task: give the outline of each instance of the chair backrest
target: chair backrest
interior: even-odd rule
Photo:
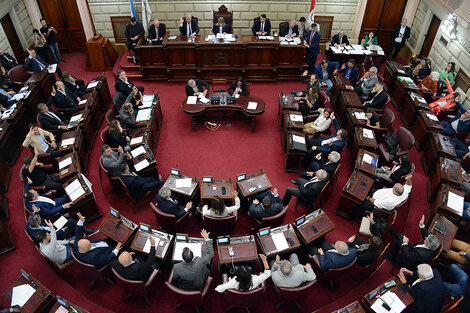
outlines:
[[[171,214],[168,214],[159,209],[157,204],[150,202],[150,207],[151,207],[154,214],[157,222],[159,226],[163,228],[166,231],[173,234],[176,232],[176,219],[175,215]]]
[[[279,299],[280,302],[294,302],[305,297],[311,289],[311,288],[317,281],[316,279],[302,285],[298,287],[292,288],[280,288],[278,287],[273,283],[275,291],[277,292]]]
[[[336,184],[339,176],[339,171],[341,166],[341,162],[339,165],[338,163],[338,166],[330,179],[331,183],[330,184],[330,188],[331,186],[333,190]]]
[[[237,217],[235,214],[227,217],[214,217],[207,215],[203,216],[203,220],[207,231],[211,233],[214,238],[221,235],[226,235],[231,234],[235,226]]]
[[[88,278],[93,281],[97,281],[102,280],[106,278],[103,274],[105,270],[109,267],[109,264],[103,267],[102,269],[98,270],[95,265],[89,264],[82,261],[78,259],[75,253],[73,248],[72,247],[71,252],[73,258],[80,267],[81,268],[81,272]]]
[[[387,244],[382,251],[378,256],[370,265],[369,265],[365,267],[374,270],[377,266],[378,262],[379,263],[387,249],[389,248],[390,244],[391,243],[387,243]]]
[[[465,295],[461,295],[457,297],[452,299],[442,308],[441,313],[448,313],[453,312],[453,311],[460,303],[463,300],[464,296]]]
[[[20,64],[21,65],[17,65],[9,70],[8,72],[8,76],[12,82],[20,83],[24,83],[25,82],[29,79],[31,75],[26,71],[24,65]]]
[[[110,126],[109,125],[105,126],[101,131],[100,134],[100,138],[103,143],[108,143],[109,130]]]
[[[378,74],[377,73],[377,77],[380,82],[384,82],[384,77],[382,75]]]
[[[285,22],[280,22],[279,25],[279,35],[281,31],[285,24],[286,25],[287,24],[288,26],[289,22],[287,21],[283,21]]]
[[[242,291],[234,289],[227,289],[224,293],[226,297],[229,306],[237,308],[250,308],[255,306],[262,299],[266,289],[264,281],[259,287],[252,290],[246,291]]]
[[[159,272],[158,269],[154,269],[147,282],[135,280],[130,280],[123,277],[112,267],[111,270],[116,278],[117,279],[116,283],[120,285],[128,292],[135,295],[145,296],[149,294],[155,287],[155,283],[154,283],[156,276]]]
[[[119,111],[122,105],[126,98],[121,92],[117,92],[113,97],[112,102],[113,100],[113,111],[115,115],[119,115]]]
[[[436,253],[435,254],[433,258],[429,263],[431,265],[435,265],[435,263],[441,254],[443,250],[443,248],[442,243],[441,243],[438,248]]]
[[[225,21],[225,23],[229,25],[229,29],[230,33],[233,33],[233,13],[232,11],[228,11],[228,9],[225,5],[221,5],[218,9],[218,11],[213,11],[213,24],[216,24],[219,17],[223,17]]]
[[[394,112],[387,108],[388,109],[385,109],[383,114],[381,120],[380,119],[381,128],[386,128],[390,130],[394,130],[393,129],[392,125],[395,119],[395,115]]]
[[[25,175],[24,174],[25,165],[23,164],[20,169],[19,172],[19,176],[20,180],[24,183],[22,184],[25,184],[27,183],[27,179]]]
[[[331,177],[324,186],[319,194],[320,195],[318,195],[313,207],[313,210],[315,210],[321,207],[324,199],[329,193],[329,187],[332,182]]]
[[[321,269],[320,261],[316,255],[312,255],[314,256],[310,256],[311,261],[313,261],[313,263],[317,269],[318,270],[314,272],[320,271],[323,275],[325,280],[330,280],[341,272],[351,267],[356,263],[357,259],[357,257],[355,257],[353,261],[347,265],[343,267],[330,269],[326,272]]]
[[[277,227],[283,224],[284,219],[287,212],[288,208],[286,205],[279,213],[273,216],[267,217],[262,218],[261,222],[262,224],[261,228],[270,227],[272,228]]]
[[[119,115],[116,115],[113,110],[108,110],[106,113],[105,118],[108,124],[110,124],[111,121],[115,119],[118,119],[119,121]]]
[[[204,287],[203,291],[192,291],[186,290],[176,287],[173,283],[173,270],[172,270],[168,279],[165,284],[170,290],[174,295],[178,302],[190,306],[197,306],[202,305],[206,297],[205,297],[208,293],[208,289],[211,283],[213,278],[209,276]]]
[[[404,127],[400,127],[397,132],[397,136],[399,145],[400,145],[401,151],[410,150],[415,143],[415,139],[413,135],[409,130]]]
[[[325,107],[327,100],[327,96],[323,90],[319,90],[318,93],[318,98],[316,102],[316,105],[319,105],[321,107]]]
[[[226,89],[227,82],[226,78],[213,78],[211,82],[212,90],[213,92],[218,91],[226,91],[227,87]]]

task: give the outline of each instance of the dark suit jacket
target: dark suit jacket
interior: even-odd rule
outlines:
[[[433,278],[423,281],[417,283],[411,287],[406,284],[403,285],[408,291],[411,295],[414,300],[403,312],[408,313],[420,313],[424,312],[429,313],[439,313],[444,305],[445,303],[445,291],[443,282],[440,273],[435,269],[433,269]],[[414,280],[418,279],[418,275],[415,271],[413,275]]]
[[[222,30],[222,33],[230,33],[230,29],[228,24],[226,23],[225,23]],[[212,33],[215,34],[219,33],[219,29],[220,29],[218,25],[216,24],[214,24],[212,29]]]
[[[83,262],[89,264],[95,265],[99,269],[108,264],[114,259],[116,258],[116,255],[113,253],[114,247],[102,247],[93,249],[84,253],[79,252],[78,248],[78,244],[79,240],[83,239],[83,226],[77,224],[75,232],[75,242],[72,247],[77,258]],[[89,240],[93,243],[104,241],[102,240]]]
[[[117,147],[122,146],[123,148],[127,146],[126,134],[113,131],[111,133],[110,131],[108,137],[108,141],[107,143],[110,147],[115,148],[119,148]]]
[[[349,77],[349,81],[350,81],[352,85],[355,85],[357,81],[359,71],[357,67],[355,65],[351,70]],[[346,75],[347,71],[347,64],[346,67],[339,71],[344,75],[342,76]]]
[[[385,90],[382,90],[379,94],[375,93],[371,93],[370,95],[371,99],[371,102],[366,104],[364,104],[364,109],[370,108],[381,109],[383,108],[386,103],[388,98],[386,93]],[[378,94],[377,95],[377,96],[374,95]]]
[[[279,36],[282,37],[284,37],[288,35],[289,33],[289,24],[285,24],[280,30]],[[294,36],[299,36],[299,32],[298,25],[294,25],[292,32],[296,35]]]
[[[160,23],[158,27],[158,34],[159,38],[156,38],[156,28],[154,24],[150,25],[150,26],[148,30],[148,38],[152,40],[157,39],[164,38],[164,37],[166,33],[166,27],[165,25]]]
[[[155,247],[151,246],[146,262],[135,262],[130,265],[126,267],[122,266],[117,259],[112,260],[112,265],[119,275],[126,279],[133,280],[142,281],[146,282],[150,276],[154,269],[155,257]]]
[[[48,107],[52,101],[54,102],[54,106],[57,108],[66,109],[71,109],[77,107],[78,103],[76,95],[68,89],[66,87],[65,91],[66,95],[65,95],[58,91],[56,91],[55,95],[50,97],[49,101],[48,102]],[[70,99],[69,99],[65,96],[67,95]]]
[[[180,32],[182,36],[188,36],[188,37],[192,34],[187,34],[187,24],[186,20],[184,20],[182,26],[179,27]],[[191,31],[197,35],[199,33],[199,29],[197,21],[194,19],[192,19],[191,22]]]
[[[178,204],[166,199],[164,199],[159,195],[156,196],[156,201],[158,205],[158,206],[164,213],[175,215],[175,216],[177,220],[179,219],[186,214],[186,212],[183,207],[178,205]]]
[[[309,181],[307,180],[301,182],[304,182],[298,185],[300,191],[302,195],[301,197],[304,203],[305,202],[311,203],[313,204],[316,200],[321,191],[327,182],[329,180],[325,180],[312,183],[308,184],[306,187],[303,185]]]
[[[132,197],[136,200],[141,198],[145,195],[146,191],[142,188],[147,182],[145,179],[139,176],[135,176],[130,174],[125,175],[123,174],[119,174],[119,176],[122,180],[126,186]]]
[[[395,43],[401,46],[404,46],[406,41],[410,36],[410,27],[406,26],[405,31],[403,35],[401,43],[396,43],[395,40],[399,35],[401,26],[400,24],[396,26],[395,26],[393,31],[392,36],[391,42]]]
[[[312,31],[313,30],[309,30],[307,34],[302,38],[302,40],[307,42],[308,45],[307,50],[307,54],[316,55],[320,53],[320,42],[321,36],[319,32],[317,30],[314,34],[311,42],[310,43],[310,39]]]
[[[66,121],[61,120],[62,122],[63,123],[60,122],[56,119],[44,113],[40,112],[39,111],[38,118],[38,119],[43,128],[43,129],[50,130],[57,130],[60,126],[67,125]],[[61,118],[59,114],[54,110],[50,108],[49,107],[49,111],[53,113],[58,117]]]
[[[340,41],[339,34],[335,34],[332,38],[330,43],[333,45],[336,44],[340,45]],[[342,39],[342,43],[341,44],[349,45],[350,44],[348,39],[346,35],[343,35]]]
[[[310,87],[315,86],[318,91],[320,91],[321,87],[318,78],[313,85],[310,80],[310,75],[306,75],[308,76],[301,76],[300,82],[301,80],[301,82],[306,84],[306,89],[302,91],[304,94],[308,94],[308,91]]]
[[[16,59],[12,57],[9,53],[4,52],[0,57],[0,64],[2,64],[5,68],[7,71],[17,65],[17,63]]]
[[[121,92],[127,99],[127,97],[130,93],[131,92],[134,85],[133,83],[128,80],[128,84],[127,84],[122,80],[120,78],[116,78],[115,83],[115,88],[117,92]]]
[[[337,62],[328,62],[327,70],[328,74],[328,79],[331,79],[333,75],[333,71],[336,69],[339,69],[339,63]],[[321,82],[323,81],[323,77],[322,66],[320,62],[315,68],[314,74],[316,75],[318,81],[319,80]]]
[[[327,159],[321,159],[319,160],[315,159],[311,164],[314,162],[318,164],[319,165],[319,169],[321,169],[325,170],[328,174],[330,178],[331,178],[335,171],[338,167],[340,163],[340,161],[335,163],[331,162]],[[309,171],[313,170],[309,167],[308,171]]]
[[[42,217],[40,218],[47,218],[56,214],[60,212],[66,212],[70,209],[66,209],[61,205],[54,205],[48,202],[36,201],[28,201],[24,198],[25,204],[32,213],[33,211],[32,205],[34,205],[41,210],[37,213]],[[24,193],[29,190],[31,189],[31,184],[27,183],[24,189]],[[63,200],[63,198],[57,198],[55,199],[51,199],[55,201],[58,200]],[[69,201],[64,201],[67,202]]]
[[[76,81],[76,83],[74,86],[71,82],[64,80],[62,80],[67,90],[68,90],[76,95],[75,98],[76,96],[80,97],[86,94],[86,86],[84,85],[78,85],[77,82],[78,80],[74,77]]]
[[[346,142],[344,139],[340,139],[342,140],[337,140],[332,143],[331,145],[327,145],[321,146],[322,145],[317,145],[317,151],[320,152],[329,154],[332,151],[336,151],[340,153],[344,149]],[[337,132],[341,129],[339,123],[335,117],[333,120],[333,125],[336,131],[336,132],[328,137],[319,139],[308,139],[307,141],[307,145],[309,148],[313,146],[312,142],[320,141],[329,139],[333,138],[337,136]]]
[[[237,87],[237,81],[233,81],[228,89],[229,94],[232,95]],[[249,95],[248,87],[246,83],[243,83],[241,89],[243,90],[238,94],[243,95]]]
[[[470,132],[470,119],[469,119],[465,121],[463,121],[459,120],[457,127],[457,132]],[[462,114],[458,114],[458,115],[448,121],[449,125],[450,124],[454,121],[459,119]]]
[[[347,255],[340,255],[339,253],[330,251],[325,251],[324,255],[318,255],[318,256],[320,263],[321,269],[324,271],[328,271],[329,269],[340,268],[346,266],[352,262],[356,256],[356,249],[354,248],[349,247],[349,254]]]
[[[208,243],[204,243],[201,248],[202,250],[201,257],[194,257],[191,263],[186,263],[185,261],[177,263],[173,266],[173,279],[176,286],[183,289],[188,290],[202,290],[207,279],[210,274],[210,271],[206,265],[210,263],[214,255],[213,248]]]
[[[399,182],[400,178],[404,175],[410,172],[411,168],[411,164],[408,163],[406,166],[400,166],[400,168],[393,172],[389,177],[392,181],[396,183]]]
[[[28,71],[35,72],[40,72],[41,70],[40,66],[38,65],[36,61],[35,61],[31,58],[27,57],[29,58],[26,58],[26,68]],[[40,57],[37,54],[36,58],[39,62],[45,65],[45,67],[48,67],[50,65]]]
[[[207,91],[210,87],[209,84],[199,79],[194,79],[197,88],[199,92],[203,92],[203,87],[202,89],[203,85]],[[186,84],[185,88],[186,96],[194,96],[195,93],[192,87],[187,84]]]
[[[370,265],[377,259],[380,254],[380,251],[365,249],[367,250],[356,251],[356,256],[357,258],[356,263],[358,266],[363,267]],[[355,248],[355,244],[354,242],[352,243],[348,243],[349,248]]]
[[[34,241],[34,242],[38,243],[36,237],[37,232],[41,229],[33,228],[32,229],[28,221],[27,223],[27,228],[26,228],[29,235]],[[66,239],[64,230],[63,229],[59,229],[61,230],[56,231],[56,234],[57,240],[62,240]],[[49,227],[43,222],[39,225],[43,227]]]
[[[396,257],[396,262],[400,267],[404,267],[410,270],[415,270],[419,264],[425,263],[429,263],[432,259],[436,252],[432,250],[422,247],[417,247],[415,246],[424,243],[422,241],[415,245],[407,244],[401,246],[401,253]],[[423,238],[427,237],[428,233],[425,227],[424,228],[420,228],[421,234]]]
[[[138,22],[137,22],[135,26],[133,26],[129,23],[126,25],[125,32],[126,41],[129,42],[135,42],[141,37],[143,37],[145,33],[142,23]],[[129,38],[133,37],[136,35],[139,35],[139,37],[136,41],[133,41]],[[136,33],[134,36],[132,35],[132,31],[131,33],[133,27],[137,28],[136,29]]]
[[[260,20],[256,20],[253,25],[252,28],[252,32],[254,36],[257,36],[256,33],[261,31],[261,22]],[[267,35],[270,35],[271,28],[271,24],[269,19],[266,19],[264,26],[264,33],[265,31]]]
[[[283,204],[281,199],[278,195],[274,200],[273,206],[269,209],[265,209],[262,204],[262,202],[258,203],[259,204],[252,203],[250,206],[249,210],[251,215],[258,220],[262,221],[262,218],[266,217],[270,217],[275,215],[281,212],[283,208]]]

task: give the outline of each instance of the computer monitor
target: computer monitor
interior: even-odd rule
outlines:
[[[181,176],[180,170],[176,169],[174,169],[172,168],[170,172],[172,175]]]
[[[260,229],[258,234],[259,234],[260,237],[262,237],[266,236],[270,234],[270,227],[268,227],[266,228]]]
[[[140,230],[150,233],[151,233],[151,227],[148,225],[146,224],[142,224],[141,222],[140,226]]]
[[[229,237],[221,237],[219,238],[218,239],[218,243],[221,244],[228,244],[229,242]]]
[[[29,274],[24,271],[25,270],[19,270],[21,271],[21,275],[27,280],[29,281],[30,279]]]
[[[110,214],[117,219],[121,218],[120,217],[120,215],[119,211],[116,210],[112,208],[110,208]]]
[[[211,176],[203,176],[202,181],[204,183],[212,183],[212,181],[213,177]]]
[[[65,306],[66,308],[67,305],[65,301],[61,298],[60,297],[56,297],[57,302],[63,306]]]
[[[183,241],[187,242],[188,240],[188,235],[186,234],[176,234],[176,241]]]
[[[300,216],[302,217],[297,218],[295,222],[295,225],[298,226],[299,226],[305,222],[305,216]]]
[[[237,175],[236,179],[238,181],[236,182],[242,181],[246,179],[246,173],[241,174]]]

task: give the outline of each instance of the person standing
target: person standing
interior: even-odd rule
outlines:
[[[40,33],[38,29],[33,29],[33,33],[32,38],[37,55],[42,59],[47,62],[50,60],[49,55],[48,49],[46,45],[47,43],[46,39],[43,34]]]
[[[62,60],[59,50],[57,41],[54,35],[58,33],[53,26],[47,24],[46,20],[43,17],[40,21],[42,26],[40,30],[40,31],[44,36],[46,39],[47,44],[52,53],[55,62],[57,63],[59,62],[64,63],[66,62]]]
[[[311,26],[311,30],[307,32],[307,33],[303,38],[303,45],[307,48],[305,60],[308,65],[308,69],[311,73],[314,71],[317,57],[320,52],[320,38],[321,38],[320,34],[317,30],[317,24],[313,23]]]
[[[391,53],[392,55],[391,61],[394,61],[400,51],[404,46],[406,41],[410,36],[410,27],[407,26],[407,19],[403,18],[400,24],[395,27],[392,35],[392,39],[388,48],[385,53],[385,55],[382,60],[382,64],[386,61]],[[393,50],[393,55],[392,53]]]

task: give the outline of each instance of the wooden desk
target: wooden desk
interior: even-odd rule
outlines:
[[[108,111],[107,110],[112,99],[111,96],[106,76],[104,72],[101,75],[91,80],[90,83],[96,81],[99,83],[93,88],[87,88],[87,92],[93,92],[95,89],[98,93],[99,101],[99,106],[102,112]],[[101,120],[104,116],[104,115],[105,114],[102,114]]]
[[[288,131],[286,135],[286,148],[284,153],[285,167],[285,172],[297,173],[299,170],[300,159],[306,155],[307,151],[306,140],[305,136],[302,132],[298,132]]]
[[[84,179],[82,174],[77,173],[77,175],[66,182],[63,185],[68,197],[73,203],[74,208],[82,212],[86,218],[86,223],[89,223],[101,217],[101,213],[98,208],[96,204],[95,198],[93,192]],[[75,198],[75,192],[82,193],[78,198]]]
[[[32,286],[36,291],[21,308],[21,311],[25,313],[32,313],[41,312],[45,310],[50,306],[54,298],[53,297],[50,290],[36,280],[30,274],[23,270],[21,270],[21,274],[19,278],[11,285],[3,295],[11,304],[12,294],[13,288],[24,284],[28,284]]]
[[[324,236],[329,232],[334,229],[334,225],[330,219],[327,215],[322,209],[319,209],[305,216],[305,220],[302,224],[294,226],[302,241],[307,245]]]
[[[423,153],[421,157],[425,174],[429,176],[435,168],[435,165],[439,157],[443,157],[455,160],[456,158],[456,153],[455,149],[452,144],[450,137],[443,135],[439,133],[433,133],[429,139],[429,143]]]
[[[159,175],[155,157],[154,154],[145,140],[143,140],[144,144],[140,145],[146,152],[131,158],[135,167],[140,163],[143,162],[142,164],[143,168],[136,169],[139,175],[143,177],[158,177]],[[131,147],[134,151],[139,145]],[[148,164],[145,167],[145,161]],[[130,155],[132,156],[132,150]]]
[[[364,173],[369,176],[373,178],[375,176],[377,168],[379,157],[378,155],[369,151],[362,149],[361,148],[358,152],[355,164],[355,169],[362,171]],[[374,159],[376,159],[376,161],[375,165],[372,164],[364,161],[364,155],[368,155]]]
[[[9,123],[15,133],[15,136],[17,136],[21,139],[25,138],[29,131],[27,125],[32,122],[35,122],[35,118],[30,111],[28,111],[26,106],[21,99],[16,104],[16,108],[15,110],[6,121]]]
[[[16,247],[14,243],[12,235],[10,229],[5,223],[2,218],[1,220],[0,218],[0,255],[2,255],[15,249]]]
[[[426,146],[427,142],[426,138],[431,137],[431,134],[435,132],[442,132],[443,128],[440,122],[432,119],[435,117],[437,119],[434,113],[430,111],[424,111],[420,110],[418,114],[414,129],[413,134],[415,138],[415,145],[418,150],[423,150]]]
[[[237,189],[240,192],[241,196],[247,199],[261,192],[271,189],[272,185],[267,175],[261,171],[250,175],[247,175],[247,179],[237,182]]]
[[[384,74],[384,82],[387,87],[388,90],[392,90],[395,80],[397,76],[407,76],[406,73],[405,69],[400,63],[392,61],[387,61],[386,68]]]
[[[364,309],[362,307],[358,301],[356,301],[338,310],[334,311],[331,312],[333,313],[365,313]]]
[[[90,155],[84,142],[83,141],[83,135],[82,130],[79,129],[74,131],[69,131],[63,134],[61,141],[59,145],[59,151],[63,153],[71,153],[74,149],[77,153],[80,163],[80,167],[84,173],[86,172]],[[65,145],[64,141],[71,138],[75,138],[73,143]]]
[[[345,90],[340,92],[340,95],[337,107],[334,109],[336,110],[335,115],[336,118],[339,118],[342,123],[345,121],[346,111],[347,113],[347,108],[353,107],[360,108],[362,107],[362,102],[361,104],[358,94],[353,91],[349,91]]]
[[[50,313],[55,313],[59,310],[63,310],[64,309],[68,310],[68,312],[76,312],[78,311],[82,313],[89,313],[89,312],[78,306],[74,304],[73,304],[66,300],[58,296],[56,296],[56,302],[49,312]],[[58,311],[61,312],[63,311]]]
[[[450,249],[452,242],[457,234],[458,227],[445,217],[439,214],[436,214],[433,219],[428,229],[429,234],[433,234],[439,239],[441,244],[443,248],[444,253],[447,253]],[[446,228],[445,235],[435,229],[435,223],[438,222]]]
[[[393,85],[391,89],[388,89],[392,91],[390,91],[391,101],[394,107],[397,111],[401,111],[402,109],[403,99],[404,101],[405,95],[409,92],[417,92],[418,90],[416,84],[409,84],[405,81],[401,81],[397,78],[404,75],[399,75],[395,77]]]
[[[0,191],[3,192],[7,192],[9,187],[11,176],[12,172],[11,171],[6,165],[4,162],[0,162]]]
[[[61,181],[62,180],[67,180],[76,175],[76,174],[81,172],[79,159],[77,153],[74,149],[72,152],[65,155],[58,160],[59,173]],[[66,165],[65,164],[69,163],[70,161],[70,164]]]
[[[396,294],[401,301],[407,306],[409,306],[414,300],[408,292],[404,293],[397,285],[401,283],[398,280],[393,277],[370,292],[364,296],[363,303],[364,307],[368,309],[369,312],[373,312],[371,308],[371,307],[377,300],[378,299],[374,296],[371,300],[371,296],[380,291],[382,287],[383,288],[385,283],[394,280],[396,281],[396,285],[382,292],[382,294],[384,294],[388,291],[390,291]]]
[[[167,178],[163,187],[166,187],[170,188],[171,192],[179,196],[188,201],[192,201],[197,204],[197,201],[194,201],[195,197],[197,198],[200,196],[196,193],[199,187],[199,183],[196,178],[192,178],[188,176],[183,175],[180,177],[170,174]],[[176,180],[183,178],[190,178],[192,179],[191,183],[191,187],[176,187]]]
[[[303,117],[301,112],[295,111],[284,111],[284,113],[281,134],[281,145],[283,150],[287,149],[286,148],[286,138],[289,131],[293,131],[300,132],[302,133],[304,126]]]
[[[128,219],[122,216],[118,219],[110,214],[108,214],[103,220],[100,225],[98,229],[102,233],[116,242],[119,242],[124,245],[129,239],[137,228],[139,226]],[[117,224],[122,221],[120,227],[116,228]]]
[[[174,236],[170,234],[160,231],[152,229],[152,233],[146,232],[139,229],[134,237],[130,246],[130,249],[141,253],[148,254],[148,252],[145,252],[143,249],[149,237],[153,237],[159,240],[156,247],[156,258],[161,260],[165,260],[169,254],[170,248],[173,242]],[[164,242],[163,246],[160,245],[161,242]]]
[[[359,127],[355,127],[354,130],[354,139],[352,143],[351,150],[352,155],[355,156],[360,149],[364,149],[373,152],[375,152],[377,148],[377,142],[376,140],[374,131],[372,129]],[[369,132],[371,136],[371,138],[365,136],[364,133],[365,131]]]
[[[289,224],[287,224],[271,229],[271,234],[263,237],[259,237],[259,232],[257,235],[261,250],[268,257],[273,257],[277,254],[281,255],[282,254],[292,251],[300,247],[300,242],[293,227]],[[288,243],[288,248],[280,251],[277,251],[276,247],[272,238],[273,234],[283,232],[285,238],[291,238],[295,244],[291,246]]]
[[[208,239],[207,243],[204,238],[193,237],[189,237],[187,239],[189,240],[185,241],[178,241],[175,237],[175,242],[172,254],[172,262],[175,263],[180,262],[182,261],[181,256],[175,256],[175,251],[176,253],[177,248],[180,244],[193,243],[198,243],[201,245],[200,247],[202,250],[202,244],[204,244],[204,243],[208,245],[208,247],[212,247],[213,245],[213,241],[212,239]],[[193,250],[192,250],[195,255],[196,255],[195,251]]]
[[[346,184],[343,189],[339,205],[335,213],[347,219],[351,219],[353,212],[353,208],[358,204],[362,203],[369,192],[374,182],[373,179],[360,172],[354,171]]]
[[[447,184],[456,188],[459,188],[463,181],[462,176],[460,163],[449,159],[440,157],[436,165],[436,169],[427,183],[427,188],[428,202],[434,199],[441,184]]]
[[[465,193],[446,184],[441,185],[438,193],[434,200],[428,208],[426,216],[426,225],[430,225],[430,221],[436,214],[443,215],[455,224],[458,224],[462,217],[462,211],[457,211],[452,208],[448,206],[449,193],[451,192],[454,194],[464,198],[465,197]]]
[[[405,127],[409,129],[413,129],[418,115],[419,111],[429,111],[430,108],[425,99],[416,93],[412,92],[407,92],[404,98],[403,109],[400,115],[399,115]]]
[[[211,200],[216,196],[224,200],[227,205],[233,205],[233,197],[231,193],[233,189],[233,185],[231,179],[216,179],[211,183],[201,182],[200,194],[202,203],[210,205]],[[225,187],[225,193],[221,192],[223,187]]]
[[[22,140],[25,138],[21,138],[16,135],[11,125],[8,122],[4,121],[0,123],[0,127],[2,128],[2,132],[0,134],[0,158],[4,164],[8,166],[12,166],[15,164],[18,157],[22,150]]]
[[[364,109],[353,107],[354,108],[348,107],[346,113],[345,118],[343,122],[343,127],[346,131],[347,129],[348,134],[353,134],[355,128],[358,127],[364,127],[367,123],[368,119],[358,119],[356,114],[365,113]],[[348,136],[348,142],[351,143],[352,141],[352,137],[354,136]]]
[[[63,153],[67,152],[71,152],[76,144],[77,138],[75,129],[71,131],[68,131],[62,134],[61,142],[60,143],[59,147],[59,151]],[[75,138],[74,142],[71,144],[64,144],[64,141],[71,138]]]
[[[230,243],[224,244],[220,244],[217,240],[217,248],[219,263],[221,265],[225,265],[234,263],[253,262],[258,260],[258,254],[256,242],[253,235],[244,236],[230,237]],[[233,259],[229,254],[229,247],[232,247],[234,254]]]
[[[282,91],[279,95],[278,118],[277,116],[279,127],[282,131],[283,127],[283,122],[284,112],[289,110],[293,111],[297,111],[299,108],[298,102],[295,100],[293,95],[289,94],[285,95]]]
[[[330,98],[330,103],[332,104],[333,108],[336,108],[338,99],[339,99],[341,90],[342,91],[352,91],[347,87],[351,86],[352,87],[351,83],[348,79],[338,75],[335,75],[332,80],[333,84],[333,87],[331,91]]]
[[[209,101],[212,96],[220,97],[220,104],[211,104],[210,101],[206,104],[203,103],[198,99],[196,104],[187,104],[187,99],[184,100],[182,106],[184,112],[192,117],[192,121],[193,131],[195,131],[200,116],[204,116],[207,111],[217,111],[221,112],[228,111],[238,111],[242,113],[250,119],[251,132],[255,132],[255,117],[264,113],[267,104],[261,98],[250,95],[242,95],[237,99],[235,100],[235,104],[227,104],[227,99],[230,95],[226,92],[215,92],[217,93],[208,94],[206,97]],[[257,105],[256,109],[248,109],[248,102],[256,102]]]

